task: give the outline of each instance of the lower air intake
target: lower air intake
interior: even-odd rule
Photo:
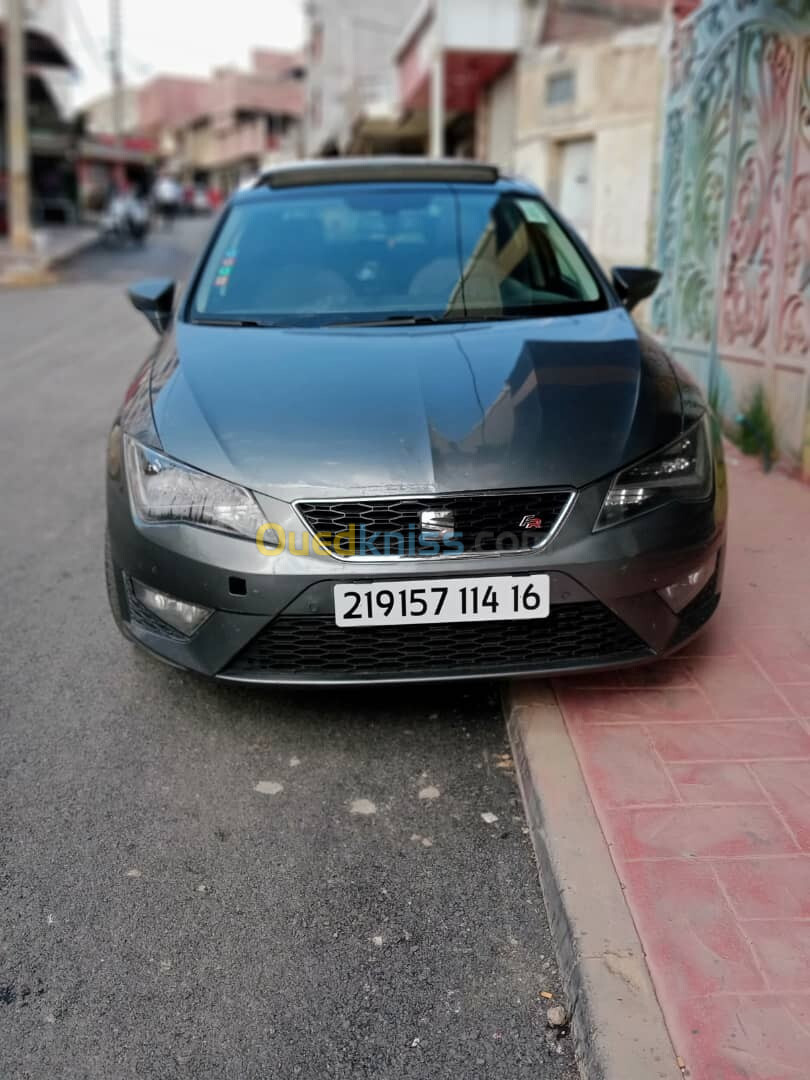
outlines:
[[[361,679],[365,677],[411,678],[559,670],[604,662],[643,659],[653,654],[646,644],[606,607],[597,601],[553,606],[549,618],[534,620],[353,628],[338,627],[331,616],[279,616],[244,648],[221,674],[232,677],[253,678],[288,676],[306,678]]]

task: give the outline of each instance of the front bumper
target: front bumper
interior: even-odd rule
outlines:
[[[167,662],[220,679],[245,682],[323,684],[416,681],[552,674],[626,666],[655,659],[679,648],[706,622],[716,607],[722,585],[726,515],[724,484],[711,502],[689,506],[675,503],[621,526],[594,534],[591,530],[606,488],[599,484],[580,492],[572,511],[552,543],[542,551],[443,559],[344,562],[325,555],[261,555],[255,544],[186,525],[146,525],[133,519],[124,485],[108,481],[108,583],[114,615],[126,635]],[[335,626],[332,593],[334,583],[540,572],[550,574],[552,608],[550,618],[519,623],[503,622],[347,629]],[[129,585],[132,578],[179,598],[213,609],[213,615],[187,640],[140,610]],[[676,615],[657,592],[709,560],[714,560],[715,573],[700,595]],[[261,498],[267,520],[301,528],[289,506]]]

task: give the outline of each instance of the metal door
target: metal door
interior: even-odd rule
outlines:
[[[587,138],[568,141],[561,144],[560,150],[559,189],[559,203],[560,211],[563,215],[583,237],[586,243],[590,241],[591,235],[593,208],[592,164],[593,160],[593,139]]]

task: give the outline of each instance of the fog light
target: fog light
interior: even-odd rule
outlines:
[[[714,557],[689,573],[682,579],[660,590],[659,594],[665,601],[674,613],[680,613],[701,591],[714,574],[716,566],[716,558]]]
[[[212,610],[199,605],[182,601],[132,579],[132,587],[137,600],[159,618],[175,629],[189,636],[194,633],[211,614]]]

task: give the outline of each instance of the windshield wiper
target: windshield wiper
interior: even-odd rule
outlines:
[[[271,328],[278,325],[277,323],[255,319],[200,318],[196,318],[191,321],[195,325],[234,327]]]
[[[329,328],[352,327],[365,327],[439,325],[503,321],[529,318],[531,316],[511,314],[489,313],[474,314],[444,315],[439,316],[429,315],[393,315],[378,319],[343,321],[326,324]]]
[[[447,320],[440,316],[422,315],[392,315],[377,319],[342,321],[337,321],[326,325],[330,328],[351,327],[370,327],[393,326],[426,325],[438,324]]]
[[[463,323],[491,322],[506,321],[516,321],[534,319],[546,317],[546,312],[537,309],[529,313],[524,312],[518,313],[511,312],[503,313],[473,313],[461,316],[446,321],[455,321]]]
[[[360,328],[395,326],[418,326],[460,324],[478,322],[490,322],[526,318],[530,316],[492,313],[483,314],[433,315],[419,315],[397,314],[374,319],[340,320],[324,324],[326,328]],[[280,322],[248,318],[193,318],[192,324],[206,326],[264,328],[305,326],[307,323]]]

